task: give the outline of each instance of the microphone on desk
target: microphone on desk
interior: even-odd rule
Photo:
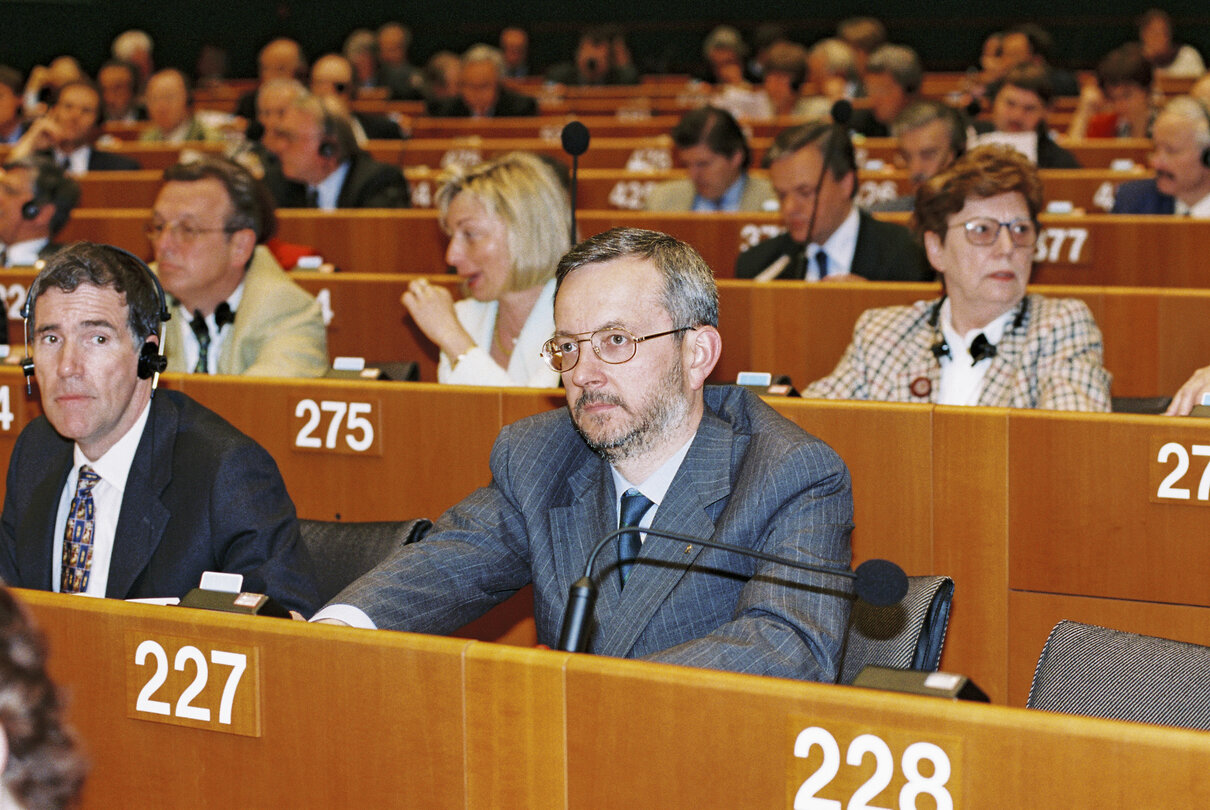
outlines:
[[[732,544],[649,528],[638,530],[649,538],[654,537],[719,549],[807,571],[853,579],[858,597],[875,606],[888,606],[901,601],[907,592],[908,582],[904,571],[895,563],[882,559],[867,560],[857,567],[856,572],[843,568],[811,564]],[[590,576],[598,554],[604,547],[621,534],[635,531],[635,527],[623,527],[608,534],[598,542],[588,557],[583,577],[572,584],[557,647],[559,651],[584,652],[587,645],[587,630],[596,596],[597,589]]]
[[[573,246],[577,243],[576,209],[577,204],[578,157],[587,151],[590,140],[590,131],[581,121],[574,120],[565,125],[561,133],[562,149],[573,158],[570,193],[571,211],[571,228],[570,241]]]

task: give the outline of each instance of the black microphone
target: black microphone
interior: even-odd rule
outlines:
[[[972,358],[972,366],[984,359],[989,358],[994,358],[997,353],[997,347],[988,340],[985,334],[981,332],[974,339],[971,344],[969,351]]]
[[[803,570],[853,579],[858,597],[875,606],[883,607],[899,602],[907,594],[908,582],[904,571],[895,563],[880,559],[866,560],[854,572],[847,569],[815,565],[731,544],[649,528],[638,530],[649,537],[657,537],[724,550]],[[594,547],[588,558],[583,577],[572,584],[557,647],[559,651],[584,652],[587,644],[587,629],[596,595],[596,587],[590,576],[598,554],[607,544],[621,534],[635,531],[636,527],[623,527],[608,534]]]
[[[828,166],[837,147],[836,143],[840,137],[848,138],[848,134],[845,128],[852,115],[853,109],[852,105],[847,99],[839,99],[832,105],[831,114],[833,125],[828,137],[827,148],[821,151],[822,162],[821,169],[814,191],[811,214],[809,220],[805,244],[810,245],[813,241],[821,189],[828,171]]]
[[[561,133],[562,149],[573,158],[573,162],[570,193],[571,209],[571,228],[570,241],[573,246],[577,243],[576,235],[577,231],[576,220],[578,169],[578,157],[587,151],[590,140],[590,133],[587,127],[581,122],[576,119],[566,124]]]
[[[934,343],[930,350],[934,356],[939,360],[943,357],[951,357],[951,352],[946,340],[942,337],[938,342]]]

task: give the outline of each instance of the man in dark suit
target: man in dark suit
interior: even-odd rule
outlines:
[[[52,239],[67,222],[80,194],[78,183],[46,156],[36,155],[5,163],[0,179],[0,241],[3,245],[1,267],[32,267],[40,259],[47,259],[62,246]]]
[[[66,83],[59,90],[54,104],[46,114],[35,121],[12,149],[10,159],[20,159],[36,152],[48,154],[71,174],[82,174],[88,171],[138,170],[141,166],[133,158],[98,150],[93,145],[100,132],[101,120],[101,98],[99,90],[90,81],[82,79]]]
[[[855,158],[851,141],[843,127],[817,122],[793,127],[778,134],[763,160],[780,202],[781,217],[787,232],[742,251],[736,261],[736,277],[769,280],[774,278],[815,280],[842,279],[853,276],[882,281],[927,281],[934,277],[923,250],[905,227],[876,220],[853,204],[857,183]]]
[[[1012,68],[992,93],[992,122],[977,121],[973,127],[981,135],[992,133],[1029,134],[1033,136],[1030,140],[1036,143],[1036,166],[1047,169],[1076,169],[1082,167],[1073,153],[1059,145],[1051,136],[1045,118],[1053,93],[1052,87],[1044,69],[1037,65],[1027,64]]]
[[[468,49],[462,57],[458,83],[459,91],[456,97],[449,99],[432,99],[428,104],[429,116],[454,117],[490,117],[533,116],[538,113],[538,104],[534,98],[511,90],[503,86],[504,64],[503,56],[499,50],[486,44],[477,44]]]
[[[847,469],[835,453],[741,388],[703,386],[721,353],[715,284],[710,269],[692,248],[662,233],[616,228],[580,243],[558,263],[554,335],[543,352],[553,370],[561,372],[569,406],[509,425],[501,432],[491,456],[492,481],[444,514],[421,542],[409,545],[337,596],[316,618],[342,619],[368,626],[424,632],[448,633],[532,582],[538,642],[555,645],[572,583],[582,575],[593,545],[619,525],[672,531],[844,569],[849,563],[852,501]],[[606,548],[590,575],[599,588],[586,646],[594,653],[834,683],[849,609],[844,580],[679,542],[633,533]]]
[[[163,303],[149,270],[136,258],[111,246],[77,243],[57,253],[30,286],[28,307],[33,366],[45,415],[31,422],[19,435],[11,457],[0,532],[0,578],[12,586],[122,598],[184,596],[208,569],[243,574],[245,590],[266,593],[291,609],[309,613],[316,593],[309,560],[299,538],[295,511],[273,460],[261,447],[216,415],[179,393],[162,391],[152,399],[160,361],[157,348]]]
[[[340,208],[400,208],[409,206],[409,192],[406,180],[399,168],[376,161],[358,146],[349,118],[330,103],[307,93],[294,101],[286,111],[281,122],[266,133],[265,142],[281,162],[281,177],[266,175],[266,183],[274,194],[278,207],[312,207],[328,210]]]
[[[1152,179],[1129,181],[1118,186],[1112,211],[1116,214],[1134,214],[1185,215],[1201,218],[1210,218],[1210,170],[1202,158],[1210,148],[1210,118],[1198,100],[1183,95],[1170,101],[1154,122],[1152,135],[1154,150],[1150,159],[1156,174]]]

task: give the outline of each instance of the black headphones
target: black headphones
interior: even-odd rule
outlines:
[[[931,353],[939,360],[943,357],[952,357],[951,350],[942,332],[938,327],[940,309],[947,296],[943,296],[933,306],[926,323],[937,333],[937,340],[930,348]],[[997,354],[997,345],[989,342],[984,334],[980,333],[972,343],[969,351],[974,365],[986,358],[994,358]],[[1015,316],[1010,327],[1010,331],[1020,328],[1027,314],[1029,306],[1029,297],[1025,296],[1019,305]]]
[[[145,339],[137,358],[137,375],[139,379],[153,379],[152,396],[158,383],[158,375],[167,368],[167,360],[161,351],[163,330],[162,326],[155,334],[157,341],[152,343]],[[32,293],[26,296],[21,312],[23,322],[25,349],[25,357],[21,362],[22,371],[26,379],[26,395],[33,393],[30,380],[35,371],[28,331],[29,322],[34,310],[35,297]],[[102,245],[132,260],[150,280],[156,292],[159,305],[158,317],[161,323],[166,322],[171,318],[163,288],[157,277],[143,260],[123,248],[111,245]]]
[[[41,204],[37,194],[35,197],[23,204],[20,210],[22,218],[28,221],[31,221],[37,218],[41,211]]]

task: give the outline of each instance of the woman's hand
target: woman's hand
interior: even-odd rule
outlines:
[[[475,342],[457,320],[452,295],[445,286],[430,284],[426,279],[419,279],[410,283],[408,288],[400,299],[425,335],[436,344],[453,361],[474,347]]]

